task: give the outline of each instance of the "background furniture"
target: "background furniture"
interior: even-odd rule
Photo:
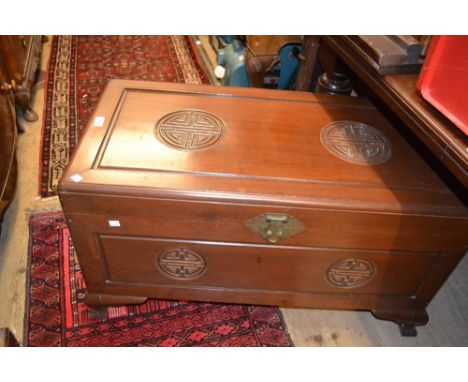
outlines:
[[[355,36],[347,36],[370,58],[369,63],[372,64],[379,74],[419,73],[424,60],[423,51],[424,46],[422,42],[414,36],[406,35],[357,35]]]
[[[288,89],[293,81],[296,73],[299,61],[298,56],[303,39],[299,36],[268,36],[248,35],[246,38],[246,65],[250,86],[259,88],[264,87],[267,83],[271,88]],[[274,71],[279,66],[279,77]],[[268,77],[272,77],[273,83],[268,83]]]
[[[303,46],[302,51],[299,57],[301,61],[298,70],[295,87],[296,91],[308,91],[311,89],[311,85],[318,76],[318,65],[315,65],[317,58],[320,45],[320,36],[303,36]]]
[[[16,149],[17,131],[24,131],[17,118],[17,111],[21,112],[27,121],[35,121],[39,116],[31,109],[32,89],[40,60],[42,45],[42,36],[0,36],[0,224],[3,219],[3,214],[13,198],[16,185],[17,169],[15,153]]]
[[[302,40],[301,36],[267,36],[261,35],[223,36],[219,35],[211,37],[210,42],[217,55],[216,60],[217,65],[214,71],[216,76],[224,86],[232,86],[283,89],[292,89],[299,65]]]
[[[20,108],[24,116],[27,121],[36,121],[38,117],[31,107],[32,91],[32,87],[35,81],[35,77],[40,61],[42,45],[42,36],[0,36],[0,54],[2,57],[4,72],[4,77],[0,85],[3,90],[10,90],[13,92],[15,101]],[[20,129],[21,131],[21,125],[19,124]]]
[[[16,118],[14,98],[11,90],[2,90],[0,92],[0,224],[3,219],[3,215],[5,210],[8,206],[13,198],[16,182],[16,161],[15,152],[17,135]],[[3,61],[0,57],[0,81],[4,84],[5,74]],[[1,225],[0,230],[1,233]]]

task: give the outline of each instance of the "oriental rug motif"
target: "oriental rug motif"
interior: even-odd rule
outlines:
[[[69,159],[72,154],[108,80],[115,79],[141,80],[195,84],[208,84],[209,80],[199,58],[191,38],[187,36],[57,36],[52,39],[50,56],[45,84],[45,98],[40,167],[40,195],[44,197],[55,196],[57,184]]]
[[[110,307],[105,310],[105,317],[98,319],[92,317],[91,311],[82,301],[86,291],[86,287],[63,214],[58,212],[35,215],[30,218],[30,235],[26,293],[24,346],[196,346],[293,346],[278,308],[240,305],[230,305],[149,299],[146,304]]]

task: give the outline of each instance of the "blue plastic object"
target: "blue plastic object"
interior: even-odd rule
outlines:
[[[248,87],[249,85],[245,63],[245,48],[239,40],[233,39],[231,44],[227,44],[224,48],[218,50],[217,64],[225,69],[224,75],[221,79],[224,86],[233,86]]]
[[[233,42],[234,38],[234,36],[232,35],[219,35],[218,37],[223,40],[224,43],[227,44],[231,44]]]
[[[222,35],[217,37],[222,41],[223,48],[218,49],[217,63],[218,67],[218,73],[215,72],[220,79],[223,85],[230,86],[249,87],[249,81],[246,68],[245,57],[246,48],[242,42],[235,36]],[[290,89],[295,79],[299,64],[299,54],[301,50],[301,45],[297,44],[289,44],[282,47],[279,53],[279,62],[266,74],[264,82],[264,87],[273,87],[279,89]]]
[[[280,74],[278,82],[278,89],[290,89],[295,78],[298,70],[299,62],[298,54],[301,50],[301,45],[291,44],[283,47],[280,51]]]

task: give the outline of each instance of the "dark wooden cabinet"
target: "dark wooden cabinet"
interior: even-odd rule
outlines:
[[[373,57],[356,42],[357,36],[323,36],[314,40],[315,47],[308,56],[307,68],[302,71],[299,81],[312,81],[314,87],[315,81],[311,73],[321,68],[325,71],[318,82],[318,89],[337,94],[351,91],[350,84],[360,95],[368,97],[382,111],[413,145],[424,158],[463,200],[468,203],[467,193],[468,183],[468,138],[450,121],[430,104],[422,98],[416,86],[418,78],[418,73],[406,74],[380,74]],[[423,47],[424,55],[428,45],[428,36],[417,36]],[[316,50],[320,50],[318,56]]]
[[[413,326],[427,323],[426,307],[463,255],[467,245],[468,213],[464,206],[378,111],[365,99],[296,92],[186,85],[129,81],[110,81],[74,156],[59,185],[59,194],[88,287],[88,304],[113,304],[145,301],[147,297],[304,307],[371,310],[375,316],[398,322],[405,334],[414,334]]]
[[[16,149],[17,130],[16,125],[16,117],[14,101],[11,91],[0,90],[0,95],[0,224],[3,219],[4,212],[13,199],[16,183],[16,157],[15,153]],[[5,72],[2,60],[0,60],[0,80],[4,79]]]
[[[20,123],[17,118],[17,111],[21,112],[27,121],[37,120],[37,114],[31,109],[32,89],[40,62],[42,43],[42,36],[5,36],[0,36],[0,198],[0,223],[3,219],[3,214],[13,198],[16,185],[17,172],[16,157],[16,149],[17,131],[23,131]]]
[[[8,90],[12,90],[16,102],[19,106],[24,117],[28,121],[35,121],[38,117],[31,107],[32,89],[35,80],[35,76],[40,63],[42,44],[42,36],[24,36],[16,35],[14,36],[0,36],[0,53],[4,66],[6,77],[1,84],[2,89]]]

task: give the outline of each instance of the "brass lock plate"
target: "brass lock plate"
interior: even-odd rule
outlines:
[[[305,230],[305,225],[294,217],[287,214],[270,213],[266,213],[255,218],[247,222],[246,225],[249,229],[270,243],[273,244],[290,237]]]

